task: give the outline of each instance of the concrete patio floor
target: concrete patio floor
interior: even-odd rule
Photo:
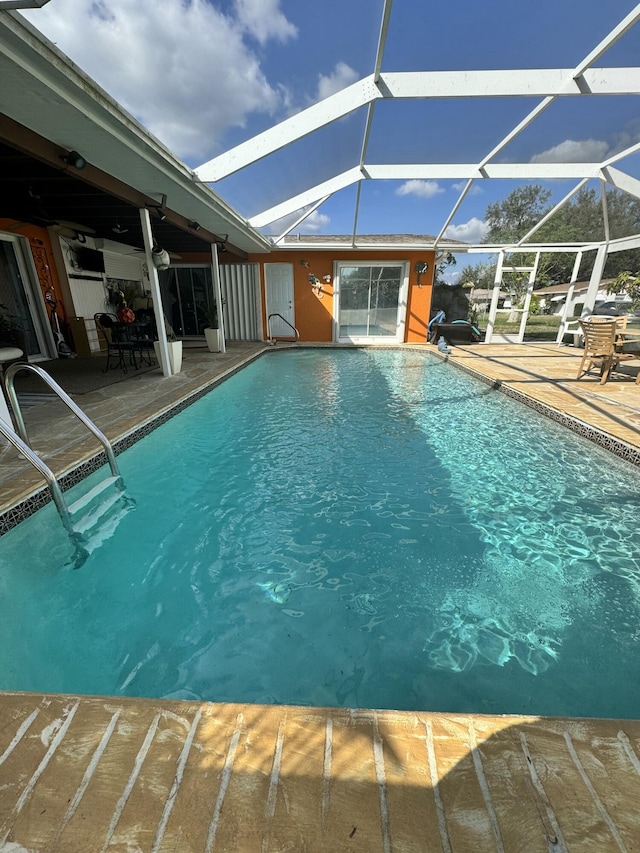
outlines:
[[[640,721],[590,720],[241,705],[153,700],[0,693],[0,850],[8,853],[122,851],[205,853],[212,851],[356,851],[367,853],[398,851],[621,851],[640,848]],[[618,374],[603,387],[596,375],[575,380],[581,352],[571,348],[534,344],[455,347],[449,360],[610,436],[634,450],[640,449],[640,389],[633,374]],[[187,350],[182,374],[164,380],[157,370],[79,397],[79,403],[113,441],[124,441],[153,417],[185,401],[264,351],[262,344],[232,344],[225,356]],[[55,402],[26,409],[26,422],[35,446],[58,473],[66,472],[95,453],[96,447]],[[40,487],[28,468],[7,448],[0,454],[2,506],[7,509]]]

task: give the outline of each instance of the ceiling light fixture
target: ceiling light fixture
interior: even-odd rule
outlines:
[[[113,233],[118,234],[123,234],[128,232],[128,228],[122,226],[117,218],[115,224],[111,229]]]
[[[68,165],[73,167],[79,170],[83,169],[87,164],[86,159],[76,151],[72,150],[66,154],[61,156],[62,161]]]

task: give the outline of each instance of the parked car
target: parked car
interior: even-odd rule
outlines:
[[[598,304],[593,308],[593,315],[624,316],[627,312],[623,306],[618,303],[612,301]]]

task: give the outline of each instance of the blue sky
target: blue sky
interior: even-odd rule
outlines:
[[[24,15],[192,168],[373,71],[383,3],[378,0],[114,0],[51,0],[47,6]],[[534,2],[394,0],[383,64],[384,71],[574,67],[636,4],[628,0],[538,0]],[[537,103],[537,99],[462,99],[454,101],[394,101],[377,104],[367,159],[370,163],[477,162]],[[242,215],[252,215],[358,163],[365,117],[363,109],[213,186]],[[503,161],[526,162],[568,155],[573,160],[595,160],[640,139],[640,96],[558,100],[501,155]],[[460,181],[416,182],[365,182],[358,226],[360,233],[437,233],[460,193]],[[465,200],[447,233],[454,238],[473,241],[481,239],[487,204],[505,197],[516,186],[514,182],[482,181]],[[355,191],[352,187],[335,195],[298,230],[319,233],[352,233]],[[636,65],[640,56],[640,25],[635,25],[597,64],[607,66]],[[563,197],[575,182],[549,182],[554,201]],[[619,165],[640,179],[640,156]]]

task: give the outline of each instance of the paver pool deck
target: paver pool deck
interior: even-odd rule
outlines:
[[[245,705],[0,692],[0,852],[91,853],[95,851],[262,851],[509,851],[619,851],[640,849],[640,720],[565,719]],[[640,391],[633,369],[600,387],[598,375],[576,380],[580,351],[550,344],[455,347],[449,359],[636,448],[640,448]],[[224,356],[186,350],[183,373],[165,380],[155,371],[75,398],[112,441],[119,441],[148,421],[263,352],[262,344],[232,344]],[[27,408],[25,416],[33,444],[57,473],[64,473],[97,450],[55,402]],[[0,451],[0,481],[4,511],[40,487],[11,449]]]

